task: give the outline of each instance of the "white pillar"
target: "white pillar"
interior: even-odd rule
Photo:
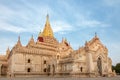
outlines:
[[[88,53],[88,72],[90,73],[94,71],[94,66],[93,62],[92,55],[91,53]]]

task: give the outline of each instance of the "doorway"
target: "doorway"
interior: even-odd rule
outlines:
[[[98,72],[101,77],[102,75],[102,61],[100,57],[99,57],[97,61]]]

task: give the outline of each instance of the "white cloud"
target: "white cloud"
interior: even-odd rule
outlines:
[[[83,20],[79,22],[79,26],[84,27],[107,27],[111,25],[109,25],[96,20]]]
[[[73,27],[69,24],[65,22],[59,21],[53,21],[52,24],[53,26],[52,27],[54,32],[61,32],[68,31],[72,30]]]
[[[4,30],[13,32],[17,33],[24,32],[30,32],[32,33],[37,31],[37,32],[45,26],[43,25],[44,26],[42,26],[37,23],[42,23],[44,24],[44,21],[43,20],[48,12],[49,12],[50,15],[58,15],[56,16],[60,15],[58,13],[53,11],[50,6],[46,5],[37,6],[25,1],[21,1],[25,4],[25,8],[24,9],[14,10],[6,6],[2,5],[0,5],[0,11],[1,9],[0,14],[1,16],[0,17],[1,23],[0,28],[1,28],[0,30]],[[75,22],[73,22],[74,28],[69,22],[69,24],[64,21],[60,20],[52,21],[52,23],[50,24],[54,25],[51,27],[53,27],[53,31],[56,32],[61,32],[59,33],[66,31],[74,30],[75,26],[86,27],[104,27],[109,26],[109,25],[99,21],[95,20],[89,19],[89,16],[85,14],[81,14],[83,13],[83,11],[80,15],[77,11],[75,15],[72,15],[76,17]],[[13,16],[19,19],[20,18],[24,23],[24,24],[19,22],[19,24],[21,24],[21,26],[19,25],[17,26],[11,24],[7,22],[10,18],[12,22],[12,20]],[[74,13],[74,8],[72,7],[67,3],[63,1],[62,3],[64,3],[63,6],[65,6],[65,7],[68,12],[71,11],[71,7]],[[40,18],[38,19],[34,19],[36,18]],[[38,9],[39,6],[39,11]],[[33,19],[35,20],[30,20]],[[34,16],[35,18],[33,18]]]
[[[68,12],[71,16],[72,17],[69,17],[74,19],[74,21],[73,25],[75,26],[86,27],[84,28],[89,27],[107,27],[111,25],[101,21],[99,21],[94,18],[91,17],[91,14],[93,14],[93,12],[89,10],[83,10],[85,9],[80,7],[80,5],[78,10],[78,6],[73,5],[75,6],[73,6],[69,5],[75,2],[70,3],[72,2],[69,3],[63,0],[64,1],[60,1],[60,2],[62,5],[63,7],[64,5],[64,10]],[[70,12],[75,12],[73,16],[73,13]],[[113,1],[115,0],[111,0]]]
[[[0,5],[0,11],[1,9],[0,14],[0,30],[4,31],[8,31],[17,33],[25,31],[25,29],[19,26],[15,26],[7,22],[11,17],[16,15],[17,12],[3,5]]]
[[[76,16],[75,14],[76,25],[83,28],[92,27],[90,28],[95,27],[109,27],[111,25],[106,23],[105,23],[101,21],[95,20],[97,19],[93,19],[89,16],[91,15],[87,15],[77,14]]]
[[[64,31],[60,31],[62,32],[59,32],[59,34],[63,35],[68,33]]]
[[[52,9],[48,6],[41,5],[39,8],[39,9],[38,11],[38,6],[36,6],[28,2],[24,1],[22,2],[25,3],[25,7],[23,10],[21,5],[21,9],[20,7],[19,10],[16,10],[18,11],[12,9],[7,6],[3,5],[0,5],[0,11],[1,9],[0,14],[0,30],[13,32],[18,33],[25,32],[29,32],[33,33],[37,31],[38,32],[45,26],[43,25],[42,27],[40,23],[44,24],[46,23],[42,20],[46,19],[45,17],[49,11],[50,16],[51,15],[56,14],[54,13],[53,13]],[[14,25],[11,23],[16,23],[16,18],[19,22],[18,21],[19,25],[17,24],[18,25]]]
[[[14,14],[14,11],[3,5],[0,5],[0,14],[1,16],[0,17],[6,16],[8,19],[9,16]]]
[[[5,22],[0,21],[0,30],[3,31],[8,31],[18,33],[26,31],[24,30],[26,29],[19,27],[21,26],[14,26]]]

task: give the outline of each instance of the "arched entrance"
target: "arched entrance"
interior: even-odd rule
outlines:
[[[98,72],[101,77],[102,75],[102,61],[100,57],[99,57],[97,61]]]

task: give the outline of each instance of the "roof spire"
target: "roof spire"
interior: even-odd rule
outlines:
[[[95,37],[97,37],[97,33],[95,31]]]
[[[6,51],[7,52],[9,52],[10,51],[9,46]]]
[[[18,37],[18,41],[20,41],[20,34]]]
[[[18,40],[16,46],[23,46],[21,44],[20,37],[21,36],[18,36]]]
[[[41,29],[38,35],[38,37],[42,37],[42,34]]]
[[[65,37],[64,39],[62,36],[62,41],[63,43],[67,41]]]
[[[47,14],[46,18],[46,22],[43,32],[42,31],[42,36],[53,37],[54,37],[54,35],[52,29],[50,25],[49,19],[49,15]]]
[[[46,19],[49,20],[49,15],[47,13]]]
[[[32,35],[30,40],[29,41],[27,46],[31,44],[32,44],[36,43],[34,41],[33,35]]]
[[[87,41],[85,41],[85,45],[87,45]]]
[[[45,23],[46,26],[50,26],[49,17],[48,13],[47,15],[46,18],[46,25]]]
[[[6,56],[8,57],[10,53],[10,51],[9,46],[6,51]]]
[[[30,41],[34,42],[34,39],[32,34]]]
[[[20,40],[20,35],[19,34],[17,44],[22,42]]]

